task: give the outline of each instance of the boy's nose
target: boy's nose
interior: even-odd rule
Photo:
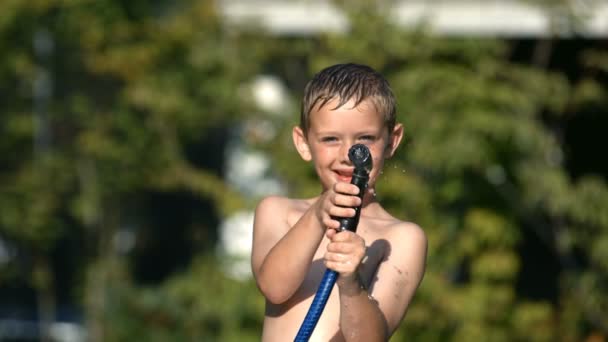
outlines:
[[[352,145],[351,143],[345,142],[346,143],[342,144],[340,151],[340,162],[350,164],[351,162],[349,156],[349,152],[350,148]]]

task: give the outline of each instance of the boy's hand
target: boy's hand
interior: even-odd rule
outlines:
[[[355,286],[358,290],[359,284],[357,275],[358,269],[365,255],[366,250],[365,243],[362,237],[350,231],[337,232],[336,230],[331,229],[327,231],[326,236],[330,239],[324,259],[326,267],[341,274],[337,281],[339,287],[345,286],[350,287]]]
[[[343,182],[336,182],[332,187],[325,191],[319,199],[316,211],[317,218],[325,227],[331,230],[340,229],[340,224],[334,217],[341,217],[346,218],[355,216],[356,212],[354,208],[361,204],[361,199],[357,196],[359,192],[359,188],[355,185]]]

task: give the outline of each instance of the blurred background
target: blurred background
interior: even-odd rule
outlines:
[[[298,121],[300,96],[307,80],[322,67],[343,61],[370,64],[388,78],[398,99],[399,120],[407,128],[405,142],[387,163],[377,185],[378,197],[396,217],[421,224],[429,238],[428,271],[403,323],[391,341],[605,341],[608,337],[608,36],[608,2],[587,0],[346,1],[214,0],[2,0],[0,10],[0,341],[259,341],[264,303],[250,276],[249,261],[253,209],[261,197],[271,194],[314,196],[319,190],[312,168],[294,153],[289,131]]]

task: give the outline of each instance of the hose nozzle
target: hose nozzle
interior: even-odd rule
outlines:
[[[355,172],[362,169],[367,173],[371,172],[372,166],[372,158],[371,154],[369,150],[366,145],[360,144],[354,144],[349,150],[348,154],[350,161],[354,164],[355,168]]]
[[[373,163],[371,154],[367,146],[360,144],[356,144],[351,146],[348,153],[349,158],[354,165],[354,169],[351,181],[351,184],[356,185],[359,189],[359,196],[362,200],[368,184],[369,178],[369,172],[371,171]],[[339,230],[348,230],[355,232],[359,221],[361,206],[355,208],[356,212],[355,217],[339,218],[340,226]]]

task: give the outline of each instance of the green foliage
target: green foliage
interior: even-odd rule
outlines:
[[[208,146],[206,155],[192,155],[193,146],[201,145],[214,130],[232,125],[252,109],[248,96],[235,96],[237,90],[257,74],[258,65],[254,56],[246,60],[238,57],[247,53],[250,42],[237,33],[223,30],[212,2],[157,2],[153,5],[140,1],[76,1],[3,2],[0,6],[0,42],[3,52],[0,56],[0,102],[2,106],[0,157],[0,237],[16,248],[19,254],[41,262],[26,262],[12,280],[21,278],[31,282],[44,298],[52,297],[53,276],[49,261],[67,238],[82,241],[82,250],[78,251],[79,264],[99,272],[80,272],[75,288],[82,288],[91,340],[100,340],[115,328],[99,318],[104,308],[104,289],[121,278],[107,276],[112,263],[106,262],[120,257],[113,241],[118,231],[128,225],[135,225],[145,237],[145,219],[140,217],[146,193],[191,193],[210,203],[217,217],[242,208],[241,196],[227,185],[206,162],[205,158],[215,158],[223,152]],[[52,320],[53,300],[44,309],[48,318]],[[7,269],[14,269],[13,265],[3,265]]]
[[[117,284],[111,287],[108,294],[109,304],[106,314],[112,329],[106,339],[114,341],[130,341],[134,340],[163,341],[259,341],[264,309],[264,301],[252,280],[240,281],[229,278],[219,271],[216,264],[219,260],[212,258],[201,258],[192,264],[187,273],[174,277],[161,286],[153,288],[140,288],[125,284]]]

